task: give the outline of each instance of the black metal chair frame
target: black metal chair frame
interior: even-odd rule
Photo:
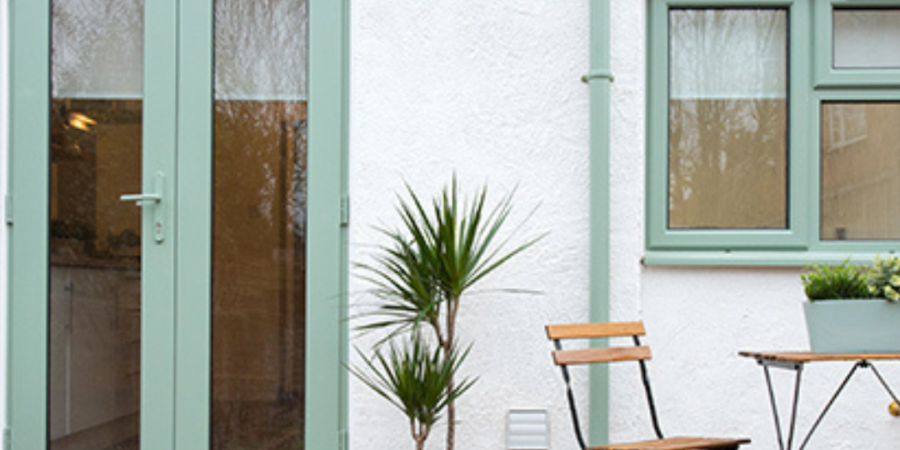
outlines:
[[[567,365],[560,365],[562,376],[566,386],[567,395],[570,412],[577,441],[582,450],[588,449],[581,427],[576,402],[571,384],[571,379]],[[665,439],[659,424],[658,415],[648,373],[646,362],[643,360],[638,360],[644,389],[650,413],[653,428],[657,439]],[[559,351],[563,350],[560,339],[553,339],[554,347]],[[635,346],[640,346],[641,344],[639,336],[635,335],[632,338]]]

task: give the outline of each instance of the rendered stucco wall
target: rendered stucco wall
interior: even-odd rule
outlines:
[[[506,410],[517,407],[551,408],[553,448],[569,448],[573,441],[564,407],[561,381],[549,358],[550,345],[543,336],[543,324],[586,319],[588,312],[588,87],[578,79],[588,70],[588,1],[507,0],[353,2],[351,16],[351,92],[350,161],[351,214],[350,261],[364,262],[373,245],[383,242],[373,226],[397,224],[393,208],[405,181],[427,198],[437,193],[456,173],[468,193],[486,183],[495,201],[518,186],[511,225],[516,225],[536,207],[537,211],[521,230],[526,237],[549,233],[536,247],[519,257],[480,287],[478,295],[463,300],[460,337],[475,344],[464,371],[481,379],[459,402],[457,449],[504,449]],[[405,418],[353,379],[350,388],[350,444],[353,449],[394,449],[413,448]],[[370,302],[364,283],[351,272],[350,304]],[[539,295],[520,295],[492,292],[492,288],[506,287],[539,290]],[[444,425],[435,428],[427,448],[444,448]],[[353,335],[352,344],[367,351],[372,338]]]
[[[558,372],[551,367],[542,328],[545,323],[588,319],[588,172],[587,87],[577,79],[587,71],[588,1],[524,0],[431,2],[400,0],[391,2],[354,2],[352,6],[350,173],[352,204],[351,261],[365,261],[372,245],[382,242],[372,226],[397,223],[392,210],[404,180],[425,195],[437,191],[455,172],[469,189],[486,182],[497,196],[517,186],[517,213],[521,216],[538,206],[524,233],[550,232],[538,247],[513,262],[483,287],[521,287],[541,291],[531,296],[486,293],[464,302],[462,337],[476,343],[466,369],[482,378],[459,404],[458,449],[505,449],[505,419],[508,409],[522,407],[547,408],[551,414],[551,449],[576,449]],[[736,356],[743,349],[801,349],[806,347],[798,268],[645,267],[640,263],[644,248],[646,4],[636,0],[612,0],[612,67],[611,202],[611,316],[617,320],[644,319],[655,355],[650,367],[664,432],[670,435],[693,434],[751,436],[750,450],[778,448],[762,370],[753,362]],[[886,414],[889,400],[871,373],[861,372],[848,388],[810,444],[811,448],[888,448],[900,438],[900,421]],[[412,448],[404,418],[360,384],[350,380],[350,442],[353,449]],[[652,436],[636,367],[624,365],[612,369],[610,431],[614,441]],[[831,363],[807,367],[797,428],[802,436],[850,367]],[[783,421],[787,421],[793,373],[774,371]],[[351,276],[351,306],[370,301],[364,282]],[[443,449],[443,425],[432,433],[428,449]],[[882,364],[887,380],[900,380],[897,364]],[[367,350],[372,338],[353,334],[351,344]],[[586,388],[585,377],[577,375],[578,387]]]

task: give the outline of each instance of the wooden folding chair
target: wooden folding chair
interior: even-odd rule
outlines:
[[[750,439],[735,439],[692,437],[676,437],[664,438],[660,428],[645,361],[651,358],[650,348],[641,344],[639,337],[646,333],[642,322],[620,322],[618,323],[597,323],[550,325],[546,327],[547,337],[553,341],[556,349],[553,353],[554,361],[561,369],[566,388],[575,434],[581,449],[586,450],[691,450],[710,449],[737,450],[741,444],[749,443]],[[568,366],[585,364],[619,362],[622,361],[638,361],[653,426],[657,439],[644,441],[591,447],[586,445],[581,429],[573,392],[570,381]],[[621,337],[633,337],[634,346],[591,348],[564,350],[560,341],[568,339],[583,339]]]

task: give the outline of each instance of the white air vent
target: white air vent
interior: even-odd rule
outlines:
[[[509,411],[508,419],[507,438],[507,450],[546,450],[549,448],[548,437],[548,416],[546,410],[534,409],[518,409]]]

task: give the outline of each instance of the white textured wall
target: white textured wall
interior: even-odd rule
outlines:
[[[352,198],[351,261],[366,261],[367,246],[381,242],[372,225],[396,223],[391,209],[405,179],[421,193],[436,192],[455,170],[468,188],[487,182],[495,194],[503,194],[518,184],[517,213],[540,207],[526,229],[550,234],[539,246],[507,267],[490,285],[523,287],[542,291],[534,296],[484,295],[466,300],[461,319],[462,335],[476,344],[466,370],[482,375],[478,384],[459,404],[458,449],[505,449],[505,411],[518,407],[548,408],[551,415],[551,449],[575,449],[558,372],[550,366],[543,324],[588,319],[588,138],[587,89],[577,78],[588,70],[588,1],[517,0],[436,2],[397,0],[389,2],[359,1],[352,4],[350,180]],[[777,448],[762,370],[753,362],[736,356],[740,349],[796,349],[806,347],[798,269],[675,267],[643,267],[640,262],[644,250],[645,96],[645,3],[633,0],[612,0],[612,103],[611,310],[615,320],[645,320],[655,359],[649,364],[665,433],[751,436],[751,449]],[[863,371],[848,389],[811,443],[811,449],[890,448],[900,437],[900,420],[887,415],[888,398],[871,374]],[[355,449],[412,448],[404,418],[354,380],[350,392],[351,447]],[[649,438],[652,434],[636,368],[622,365],[612,369],[611,432],[614,439]],[[804,432],[848,368],[839,364],[821,364],[807,368],[798,428]],[[793,374],[777,370],[774,375],[783,405],[788,406]],[[369,302],[364,282],[352,277],[350,287],[352,304]],[[443,426],[434,431],[428,448],[443,449]],[[886,363],[882,372],[900,387],[900,370]],[[365,350],[371,340],[354,335],[353,343]]]
[[[513,407],[551,408],[553,448],[571,448],[572,440],[558,372],[551,365],[542,325],[552,321],[573,321],[587,318],[588,218],[588,88],[578,80],[588,69],[588,1],[522,0],[483,1],[479,0],[433,1],[404,0],[352,2],[350,175],[352,208],[350,261],[366,261],[368,246],[382,242],[373,225],[395,224],[395,194],[402,189],[404,180],[428,198],[457,174],[467,192],[486,183],[495,200],[517,186],[514,225],[535,207],[539,209],[524,231],[531,237],[546,231],[550,234],[537,246],[504,269],[478,290],[488,291],[492,287],[517,287],[543,291],[538,295],[513,295],[487,292],[465,299],[460,315],[460,336],[475,344],[464,371],[481,376],[479,382],[459,401],[458,449],[504,449],[506,411]],[[351,447],[355,449],[412,449],[405,418],[353,379],[350,392]],[[365,294],[366,285],[351,276],[351,304],[372,300]],[[445,426],[435,428],[428,449],[443,449]],[[352,343],[367,350],[370,340],[357,337]]]

